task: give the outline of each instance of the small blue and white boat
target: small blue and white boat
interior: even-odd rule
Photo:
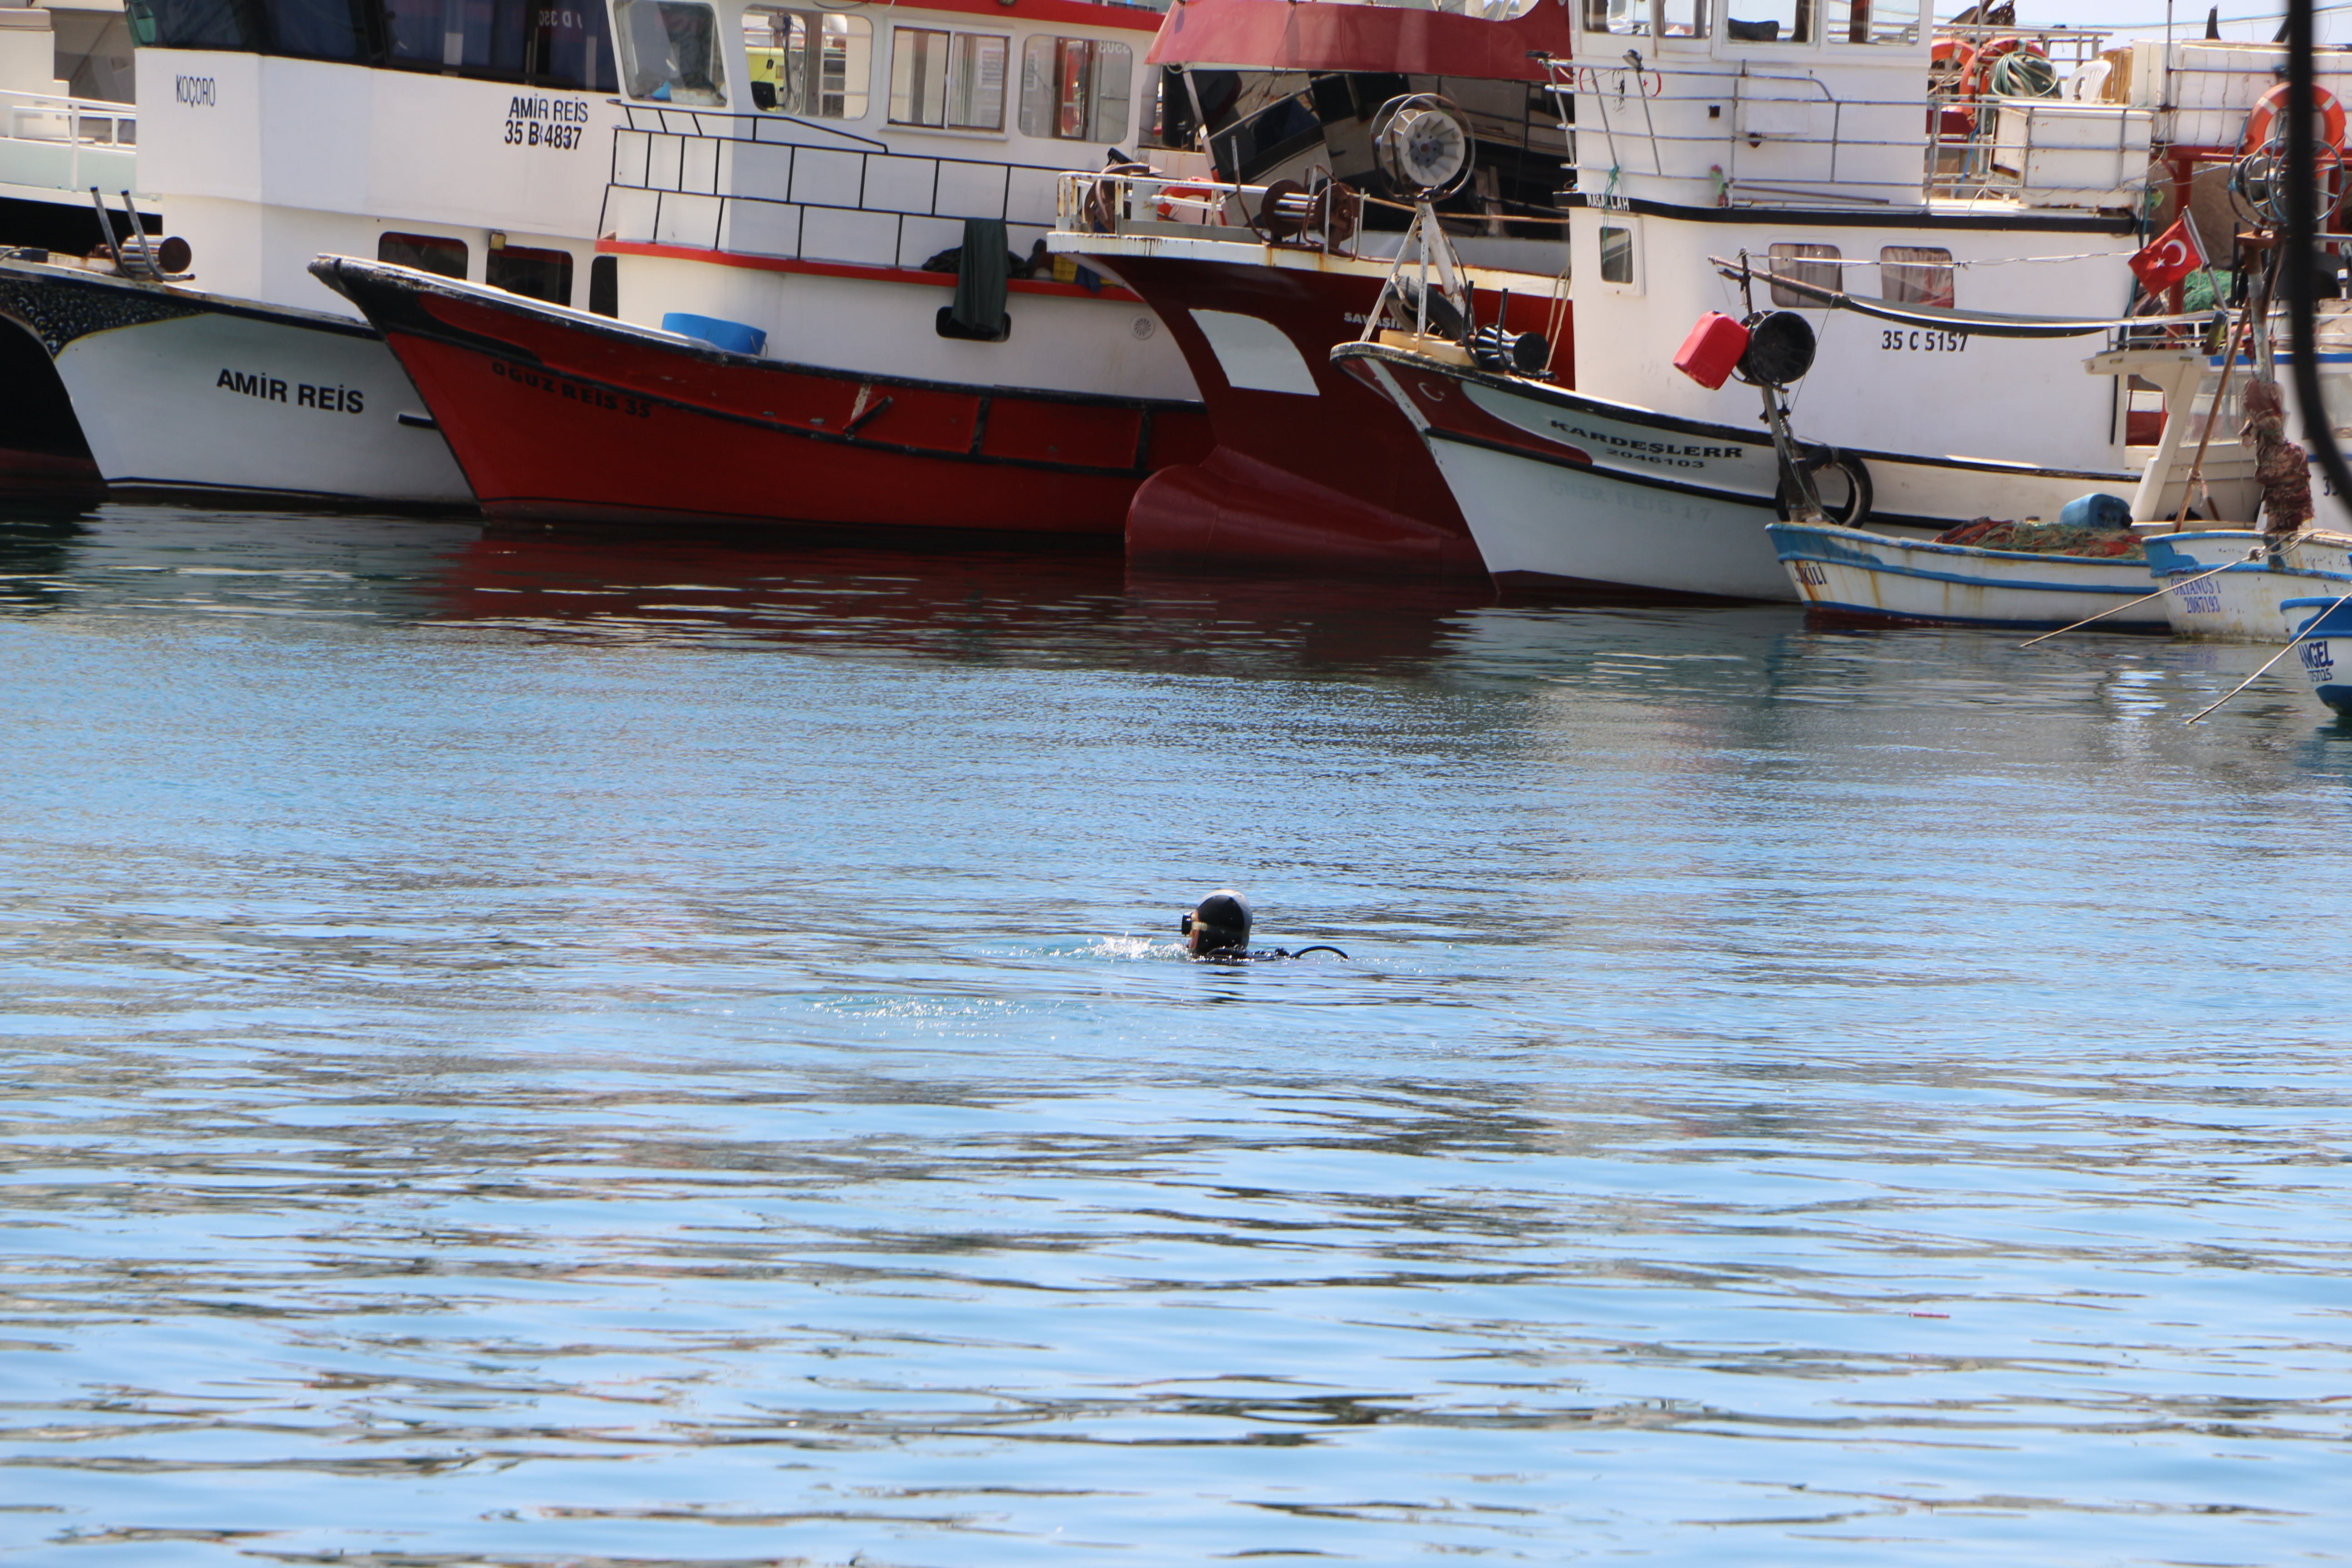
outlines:
[[[2195,532],[2148,534],[2144,541],[2149,571],[2158,584],[2177,581],[2182,584],[2161,601],[2175,634],[2193,638],[2274,644],[2292,624],[2284,606],[2324,594],[2319,605],[2352,589],[2352,535],[2315,530],[2273,537],[2249,530],[2217,530]]]
[[[2279,606],[2295,627],[2294,652],[2317,700],[2338,715],[2352,715],[2352,584],[2347,584],[2341,592],[2323,597],[2289,598]]]
[[[2165,630],[2170,626],[2162,600],[2121,609],[2155,591],[2147,562],[2136,557],[2088,557],[2000,550],[1909,540],[1873,531],[1819,523],[1782,522],[1767,525],[1776,551],[1809,609],[1838,618],[2032,628],[2065,626],[2120,607],[2102,624],[2113,629]]]

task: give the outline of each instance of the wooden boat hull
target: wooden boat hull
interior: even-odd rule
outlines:
[[[2179,636],[2200,639],[2276,645],[2293,627],[2284,605],[2288,600],[2352,592],[2352,536],[2306,532],[2274,541],[2251,530],[2215,531],[2149,536],[2146,542],[2151,571],[2158,580],[2192,578],[2222,567],[2219,574],[2186,584],[2164,598],[2169,626]]]
[[[2021,628],[2065,626],[2110,610],[2101,626],[2116,630],[2164,630],[2169,624],[2161,600],[2122,609],[2157,590],[2146,562],[2011,552],[1902,539],[1862,530],[1776,521],[1767,530],[1789,578],[1809,610],[1841,619],[1906,623],[1975,625]]]
[[[2339,716],[2352,716],[2352,604],[2336,604],[2337,593],[2352,592],[2352,584],[2324,597],[2292,598],[2284,603],[2281,609],[2294,639],[2292,658],[2306,678],[2312,695],[2321,705]]]
[[[876,530],[1118,539],[1137,485],[1153,470],[1204,453],[1208,427],[1196,404],[961,385],[773,361],[404,268],[344,258],[321,258],[313,270],[360,306],[390,343],[446,436],[486,513],[501,519],[801,525],[856,533]]]

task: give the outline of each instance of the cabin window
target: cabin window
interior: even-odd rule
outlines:
[[[1650,0],[1583,0],[1584,26],[1587,31],[1645,37],[1649,32]]]
[[[1832,44],[1906,45],[1916,41],[1919,13],[1911,0],[1825,0],[1823,30],[1825,38]]]
[[[271,53],[306,58],[371,63],[372,53],[357,23],[358,11],[350,0],[265,0],[261,8],[268,18]]]
[[[1704,38],[1708,36],[1710,19],[1708,0],[1662,0],[1659,20],[1660,34],[1667,37]]]
[[[1889,246],[1880,251],[1882,294],[1886,302],[1951,309],[1955,301],[1955,275],[1950,250],[1938,247]]]
[[[1024,43],[1018,127],[1024,135],[1114,143],[1125,138],[1129,122],[1132,56],[1128,45],[1073,38],[1034,36]]]
[[[748,89],[755,107],[763,111],[814,118],[861,120],[868,113],[873,33],[866,18],[816,12],[752,7],[743,14],[744,42],[750,69]]]
[[[902,26],[893,29],[889,121],[896,124],[956,130],[1002,132],[1010,38],[1001,36]]]
[[[490,249],[486,259],[485,280],[489,286],[559,306],[570,306],[572,295],[573,258],[569,251],[508,245]]]
[[[233,0],[129,0],[126,8],[134,43],[141,47],[251,51],[262,47],[261,18]]]
[[[467,279],[469,249],[462,240],[442,237],[388,232],[379,237],[378,259],[386,263],[417,268],[461,281]]]
[[[1631,286],[1634,281],[1634,242],[1633,230],[1623,227],[1602,226],[1600,230],[1600,273],[1603,282]]]
[[[615,0],[614,7],[625,89],[629,97],[685,106],[720,107],[726,102],[716,15],[709,5],[674,0]]]
[[[1838,247],[1815,243],[1775,243],[1769,249],[1769,269],[1778,278],[1788,278],[1825,289],[1842,289],[1841,253]],[[1770,288],[1770,302],[1780,307],[1822,307],[1825,301],[1775,281]]]
[[[588,309],[590,312],[604,317],[617,319],[619,315],[619,297],[616,256],[600,255],[592,258],[590,269]]]
[[[1805,44],[1813,41],[1814,0],[1727,0],[1726,24],[1726,39],[1736,42],[1770,42]]]
[[[527,78],[532,84],[597,92],[614,92],[617,86],[606,8],[596,0],[573,0],[571,5],[532,5],[526,14],[533,20],[527,65]]]

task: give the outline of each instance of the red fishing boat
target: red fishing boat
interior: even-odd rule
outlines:
[[[587,310],[576,310],[383,262],[322,257],[312,270],[360,307],[398,355],[486,512],[502,518],[790,523],[852,532],[880,528],[1118,537],[1135,486],[1150,471],[1205,453],[1208,431],[1181,355],[1132,292],[1045,257],[1060,171],[1096,165],[1150,125],[1152,100],[1135,70],[1159,15],[1138,7],[1055,0],[919,0],[795,9],[740,0],[619,0],[614,14],[622,101]]]
[[[1485,568],[1458,507],[1415,432],[1391,404],[1329,361],[1331,346],[1360,335],[1411,224],[1410,195],[1377,166],[1396,105],[1419,101],[1442,112],[1423,126],[1455,138],[1461,161],[1444,171],[1456,187],[1434,205],[1465,271],[1480,324],[1547,341],[1539,371],[1565,384],[1571,366],[1565,231],[1558,197],[1569,149],[1543,59],[1570,54],[1573,22],[1557,0],[1508,0],[1451,10],[1307,0],[1191,0],[1171,11],[1150,56],[1163,74],[1163,139],[1206,153],[1214,177],[1203,182],[1178,169],[1104,176],[1063,209],[1072,219],[1048,244],[1125,282],[1150,305],[1184,353],[1214,431],[1215,447],[1200,461],[1166,468],[1142,484],[1128,514],[1129,559],[1168,567],[1265,566],[1477,574]],[[1328,184],[1348,198],[1337,231],[1309,210]]]

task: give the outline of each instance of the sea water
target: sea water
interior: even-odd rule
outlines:
[[[1481,590],[1142,578],[1108,555],[866,552],[755,542],[120,508],[0,530],[0,1559],[20,1564],[1191,1563],[1251,1558],[1879,1564],[2297,1563],[2352,1555],[2345,950],[2352,748],[2282,666],[2204,724],[2184,724],[2267,653],[2087,633],[2022,652],[1999,634],[1813,630],[1793,608],[1608,608],[1496,603]],[[1253,896],[1264,945],[1335,942],[1349,956],[1229,966],[1181,958],[1178,913],[1224,883]]]

